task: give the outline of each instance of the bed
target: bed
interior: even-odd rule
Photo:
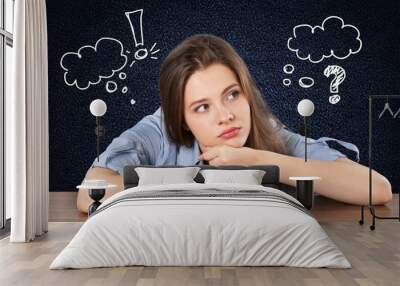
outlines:
[[[330,239],[318,223],[300,203],[290,195],[279,190],[279,168],[275,166],[224,166],[217,169],[256,169],[265,171],[260,185],[229,183],[205,183],[201,173],[197,174],[193,183],[142,185],[138,185],[139,177],[136,171],[138,166],[125,166],[124,177],[125,190],[116,194],[104,201],[94,214],[87,220],[71,241],[52,262],[49,269],[112,267],[136,265],[153,266],[276,266],[309,267],[350,268],[350,264],[343,254]],[[202,170],[216,168],[211,166],[199,166]]]

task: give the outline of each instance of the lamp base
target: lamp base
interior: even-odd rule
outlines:
[[[104,197],[106,189],[90,189],[88,190],[90,198],[91,198],[95,201],[89,206],[88,211],[88,216],[92,215],[97,209],[101,204],[100,200]]]
[[[306,207],[309,211],[313,206],[313,198],[314,200],[313,191],[313,181],[311,180],[297,180],[296,184],[297,186],[296,191],[296,195],[297,199],[304,205],[305,209]]]

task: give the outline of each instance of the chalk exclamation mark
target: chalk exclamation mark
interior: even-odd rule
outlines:
[[[150,51],[151,59],[159,59],[154,55],[160,51],[160,49],[154,50],[156,43],[154,43],[149,51],[144,46],[143,27],[143,23],[142,19],[143,15],[143,9],[133,11],[129,12],[124,12],[129,21],[134,40],[136,48],[140,47],[134,54],[135,59],[131,62],[130,67],[134,64],[136,60],[142,60],[146,58]]]
[[[135,44],[135,47],[143,46],[144,44],[142,20],[143,13],[143,9],[133,11],[129,12],[125,12],[125,14],[129,21]],[[134,55],[136,60],[141,60],[147,57],[148,53],[148,52],[146,48],[141,48],[136,51]],[[140,30],[136,29],[140,26]]]

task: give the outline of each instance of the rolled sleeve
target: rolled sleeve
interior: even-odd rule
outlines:
[[[102,167],[111,169],[117,172],[121,175],[123,174],[123,168],[127,165],[144,165],[153,164],[155,160],[157,150],[159,150],[161,142],[159,109],[155,114],[151,115],[145,117],[134,126],[124,132],[118,137],[113,140],[103,153],[99,156],[99,160],[95,159],[92,164],[92,167]]]
[[[359,160],[359,150],[356,145],[347,142],[332,138],[328,137],[322,137],[316,140],[312,138],[307,138],[307,158],[313,160],[334,161],[338,159],[343,157],[348,158],[348,156],[329,146],[327,142],[330,141],[334,141],[344,147],[348,150],[355,152],[357,163]],[[305,153],[305,137],[299,134],[297,134],[286,129],[282,129],[278,132],[280,132],[281,136],[287,147],[289,155],[297,157],[304,157]]]
[[[113,140],[104,152],[100,154],[98,161],[97,157],[93,162],[92,167],[102,167],[111,169],[117,172],[122,176],[124,166],[129,165],[134,165],[147,164],[147,158],[146,153],[140,140],[137,136],[132,136],[132,134],[129,134],[129,138],[126,134],[122,134]]]

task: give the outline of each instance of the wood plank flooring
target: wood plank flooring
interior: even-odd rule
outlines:
[[[358,225],[359,213],[359,207],[338,203],[318,196],[313,213],[330,237],[343,252],[352,264],[353,268],[348,270],[338,269],[315,269],[279,267],[129,267],[74,270],[48,270],[49,264],[67,244],[79,229],[86,219],[86,215],[79,213],[76,208],[76,193],[51,193],[50,200],[50,215],[49,232],[31,243],[9,243],[8,237],[0,241],[0,286],[33,285],[134,285],[138,286],[155,285],[175,286],[182,285],[340,285],[400,285],[400,223],[396,221],[388,221],[378,220],[376,231],[369,231],[369,223],[362,226]],[[379,207],[377,211],[382,215],[397,215],[397,205],[398,195],[392,203],[385,207]]]

